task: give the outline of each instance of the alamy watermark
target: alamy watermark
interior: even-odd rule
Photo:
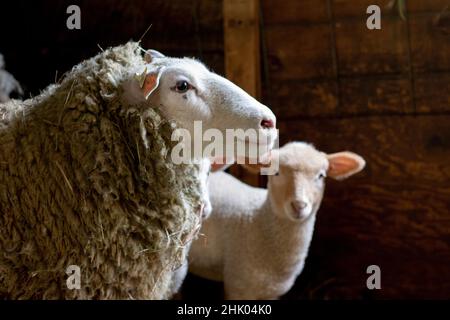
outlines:
[[[66,280],[66,285],[69,290],[80,290],[81,288],[81,270],[79,266],[75,265],[69,265],[66,270],[66,275],[67,273],[68,277]]]
[[[77,5],[69,5],[66,10],[66,12],[69,16],[66,21],[66,25],[69,30],[81,30],[81,8]],[[366,10],[366,13],[371,15],[366,19],[366,25],[369,30],[377,30],[381,29],[381,8],[377,5],[369,5]]]
[[[81,28],[81,10],[79,6],[77,5],[71,5],[67,7],[66,12],[66,13],[71,15],[66,19],[66,25],[69,30],[73,30],[75,29],[80,30]]]
[[[366,285],[369,290],[377,289],[381,289],[381,270],[379,266],[377,265],[371,265],[367,267],[366,272],[366,273],[371,275],[366,279]]]
[[[381,28],[381,10],[379,6],[377,5],[371,5],[367,7],[366,13],[371,15],[367,18],[366,23],[366,25],[369,30],[380,30]]]
[[[176,128],[171,136],[171,140],[177,143],[171,151],[171,161],[175,164],[188,164],[197,159],[204,159],[206,158],[213,159],[214,164],[223,165],[235,163],[240,164],[261,165],[261,174],[266,175],[270,175],[275,174],[278,170],[279,163],[277,154],[273,155],[270,152],[272,148],[277,147],[273,132],[268,133],[266,129],[226,129],[225,132],[214,128],[210,128],[203,131],[202,121],[194,121],[193,134],[188,130],[183,128]]]

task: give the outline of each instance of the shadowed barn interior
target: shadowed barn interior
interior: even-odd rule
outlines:
[[[96,54],[100,49],[140,38],[147,28],[151,27],[142,39],[142,47],[156,49],[170,56],[194,56],[219,74],[226,75],[271,108],[277,116],[281,145],[292,140],[306,141],[329,153],[350,149],[366,158],[367,165],[362,173],[345,182],[329,182],[317,220],[316,227],[305,269],[285,299],[353,299],[450,298],[450,0],[407,0],[404,10],[399,10],[397,1],[381,0],[269,0],[251,1],[173,0],[49,1],[32,1],[14,0],[0,4],[0,51],[4,56],[7,70],[17,78],[27,95],[35,95],[80,61]],[[221,299],[221,285],[189,275],[182,291],[182,299]],[[381,30],[368,30],[366,8],[374,3],[382,9]],[[81,30],[68,30],[66,7],[77,3],[81,9]],[[381,290],[368,290],[366,268],[377,264],[381,270]],[[249,183],[264,186],[264,178],[252,176],[239,167],[232,167],[231,172]],[[236,5],[244,9],[236,12]]]

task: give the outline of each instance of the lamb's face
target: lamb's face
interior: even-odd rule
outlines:
[[[292,143],[285,146],[278,151],[279,159],[279,170],[277,174],[273,176],[269,176],[269,182],[268,186],[272,204],[276,212],[285,218],[301,222],[317,212],[322,199],[325,186],[325,178],[329,163],[325,154],[316,150],[311,146],[303,143]]]
[[[271,149],[277,136],[275,116],[271,110],[253,98],[233,83],[209,70],[201,63],[193,59],[185,58],[181,59],[166,57],[159,53],[152,52],[147,58],[146,70],[139,89],[144,92],[145,103],[151,106],[158,106],[165,117],[169,120],[175,120],[181,128],[187,129],[191,137],[198,137],[198,131],[193,130],[195,123],[201,123],[202,129],[201,135],[208,129],[215,129],[222,134],[224,142],[228,143],[225,138],[227,129],[253,129],[260,134],[253,140],[249,139],[248,143],[267,146]],[[139,90],[127,88],[134,93],[130,96],[139,96]],[[209,142],[203,144],[202,150]]]
[[[271,201],[276,213],[295,221],[303,221],[317,212],[321,203],[325,186],[325,177],[327,176],[337,180],[345,179],[361,171],[365,166],[365,160],[360,156],[354,153],[348,151],[331,154],[326,154],[317,150],[311,145],[300,142],[294,142],[286,145],[279,149],[271,152],[279,159],[279,171],[277,175],[269,176],[268,188]]]

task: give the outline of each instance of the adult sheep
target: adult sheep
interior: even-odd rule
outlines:
[[[60,84],[51,85],[40,95],[24,102],[12,101],[0,107],[0,297],[14,299],[57,299],[61,298],[102,299],[160,299],[169,297],[173,270],[185,260],[183,246],[192,239],[199,224],[202,202],[199,166],[193,163],[173,164],[170,155],[175,143],[171,138],[176,127],[191,130],[193,120],[202,120],[204,128],[259,128],[269,120],[275,122],[272,112],[230,82],[211,72],[196,60],[169,58],[153,51],[143,59],[138,43],[131,42],[125,45],[109,49],[73,68]],[[273,126],[264,126],[264,131],[271,141],[275,135]],[[78,267],[81,277],[77,283]]]

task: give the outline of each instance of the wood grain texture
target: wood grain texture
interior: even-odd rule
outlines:
[[[333,69],[331,27],[327,24],[320,24],[316,25],[305,26],[297,25],[275,26],[266,28],[266,36],[268,60],[271,81],[293,79],[298,79],[321,78],[325,77],[330,78],[334,75]]]
[[[231,0],[223,2],[224,22],[225,60],[225,71],[228,78],[237,84],[250,94],[256,97],[260,96],[260,45],[259,22],[259,0]]]
[[[446,29],[436,24],[436,14],[417,15],[411,15],[410,20],[411,48],[411,53],[414,71],[416,73],[442,71],[450,71],[450,23],[448,24],[448,28]]]
[[[420,74],[415,80],[415,89],[416,105],[417,111],[421,113],[438,112],[450,112],[450,73],[436,73],[432,74]]]
[[[252,96],[259,98],[261,91],[260,49],[260,32],[259,25],[260,5],[259,0],[228,0],[223,2],[225,61],[225,74],[227,78],[235,83]],[[239,166],[235,165],[228,170],[234,175],[247,183],[255,186],[259,186],[259,177],[249,175]]]
[[[415,0],[410,0],[406,1],[408,11],[413,13],[422,12],[440,12],[445,9],[445,8],[450,7],[450,1],[448,0],[435,0],[431,1]]]
[[[367,9],[370,5],[376,5],[380,7],[382,20],[387,17],[398,17],[398,10],[396,5],[393,5],[393,1],[387,0],[331,0],[334,13],[336,19],[355,19],[360,21],[365,24],[366,20],[369,15],[366,13]]]
[[[279,120],[302,117],[322,117],[388,114],[411,114],[415,112],[411,90],[411,84],[409,79],[401,76],[381,76],[377,77],[351,77],[341,78],[339,82],[331,80],[299,81],[292,80],[288,81],[275,81],[264,91],[264,101],[271,106],[272,110],[276,113]],[[448,77],[435,77],[428,83],[419,80],[415,86],[423,86],[417,89],[421,99],[421,111],[434,110],[449,110],[445,102],[447,98],[446,91]],[[430,109],[424,108],[425,103]],[[436,101],[440,103],[435,105]]]
[[[304,81],[295,81],[297,80],[283,81],[281,80],[272,82],[270,88],[267,88],[264,93],[264,102],[270,106],[273,111],[277,116],[279,120],[288,119],[293,117],[312,116],[330,116],[338,113],[338,87],[335,81],[330,80]]]
[[[391,77],[385,76],[380,77],[348,78],[340,78],[340,90],[342,102],[339,112],[340,115],[356,115],[361,114],[366,115],[396,113],[414,113],[413,97],[411,90],[411,84],[409,78],[398,76]]]
[[[320,0],[284,1],[281,5],[279,0],[263,0],[261,4],[263,11],[264,23],[265,25],[286,24],[300,24],[319,23],[328,22],[330,18],[328,11],[328,0]]]
[[[382,19],[382,23],[381,30],[367,30],[365,19],[357,20],[336,20],[336,42],[338,61],[339,74],[348,75],[384,74],[399,73],[407,73],[409,69],[407,27],[407,23],[399,18],[394,19]]]

